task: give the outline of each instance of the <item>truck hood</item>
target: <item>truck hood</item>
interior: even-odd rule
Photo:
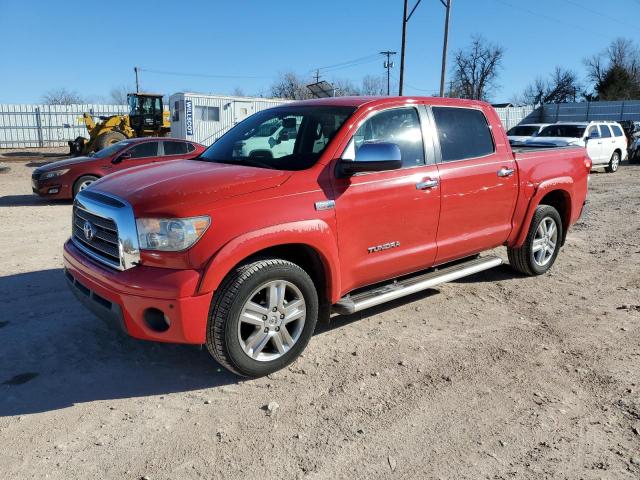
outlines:
[[[73,158],[64,159],[45,164],[36,168],[36,170],[40,172],[49,171],[65,168],[75,165],[97,160],[95,158],[89,157],[75,157]]]
[[[578,145],[583,145],[584,141],[580,138],[568,137],[533,137],[526,142],[526,144],[542,144],[559,146]]]
[[[183,160],[135,167],[106,176],[93,184],[92,189],[114,195],[129,202],[137,213],[185,216],[185,212],[204,213],[198,207],[209,206],[214,202],[227,198],[243,195],[278,186],[288,179],[292,172],[192,160]]]

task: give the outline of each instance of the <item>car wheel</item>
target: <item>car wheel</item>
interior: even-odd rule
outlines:
[[[546,205],[540,205],[536,209],[530,225],[529,231],[522,247],[518,248],[508,248],[508,256],[511,266],[517,271],[531,276],[544,274],[552,267],[558,255],[563,236],[563,227],[559,213],[554,207]]]
[[[98,136],[96,140],[95,145],[96,151],[99,151],[114,144],[127,138],[123,133],[116,131],[109,131]]]
[[[616,172],[618,170],[620,162],[620,153],[616,151],[617,152],[614,152],[606,169],[607,172],[612,173]]]
[[[266,259],[256,261],[240,266],[227,276],[214,295],[208,320],[206,341],[209,352],[222,366],[236,374],[249,377],[261,377],[283,368],[295,360],[305,348],[313,333],[318,317],[319,301],[315,286],[309,275],[295,263],[279,259]]]
[[[73,189],[73,198],[81,191],[85,189],[99,178],[95,176],[87,175],[78,178],[74,184]]]

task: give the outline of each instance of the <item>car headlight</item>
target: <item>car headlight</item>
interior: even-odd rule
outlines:
[[[70,170],[68,169],[60,169],[62,170],[57,170],[46,172],[41,176],[42,181],[43,180],[50,179],[54,178],[59,177],[65,174]]]
[[[210,224],[210,217],[206,216],[198,216],[200,217],[159,219],[157,218],[144,218],[136,219],[136,223],[140,246],[144,250],[171,251],[182,251],[194,245],[205,232]]]

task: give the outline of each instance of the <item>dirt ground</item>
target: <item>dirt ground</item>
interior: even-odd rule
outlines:
[[[0,174],[0,248],[3,252],[0,270],[0,478],[203,479],[377,478],[506,479],[639,479],[640,470],[640,166],[623,165],[617,174],[592,174],[589,213],[575,226],[550,275],[525,279],[504,266],[389,305],[349,317],[338,317],[316,333],[303,357],[286,370],[258,380],[243,381],[221,369],[203,349],[148,343],[123,337],[83,309],[67,289],[62,274],[61,248],[70,231],[71,203],[45,202],[31,196],[29,182],[34,162],[10,162],[10,173]]]

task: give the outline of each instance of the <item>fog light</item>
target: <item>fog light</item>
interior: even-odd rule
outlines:
[[[153,308],[148,308],[144,311],[143,316],[144,321],[148,328],[154,331],[159,332],[164,332],[168,330],[170,326],[170,321],[168,317],[160,310],[152,307]]]
[[[48,194],[55,194],[59,192],[59,188],[51,188],[48,190]]]

